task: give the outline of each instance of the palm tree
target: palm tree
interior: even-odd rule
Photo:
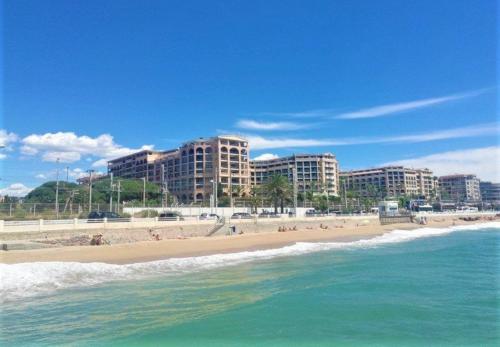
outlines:
[[[305,192],[306,201],[308,201],[312,204],[314,198],[314,194],[313,191],[309,190]]]
[[[261,187],[257,186],[253,186],[251,189],[249,198],[248,200],[250,204],[252,211],[252,213],[257,213],[257,209],[259,205],[262,201],[262,191]]]
[[[244,191],[243,187],[239,185],[233,185],[232,188],[232,196],[237,198],[241,197]]]
[[[359,206],[359,197],[360,197],[358,192],[354,190],[347,190],[345,194],[345,196],[347,208],[350,211],[352,211],[354,207],[354,201],[357,201],[357,205]]]
[[[368,198],[366,202],[366,205],[373,205],[369,207],[372,207],[376,206],[377,203],[380,195],[380,191],[379,187],[372,184],[368,184],[366,187],[366,190],[368,194]]]
[[[278,211],[278,206],[282,207],[281,208],[281,213],[285,212],[284,211],[284,203],[287,198],[289,198],[292,192],[292,187],[288,181],[287,177],[280,175],[272,175],[269,180],[265,186],[265,191],[268,197],[272,200],[274,207],[275,213],[279,212]]]

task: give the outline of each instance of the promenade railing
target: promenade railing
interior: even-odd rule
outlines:
[[[198,216],[178,216],[176,217],[154,217],[136,218],[138,217],[91,219],[77,219],[79,218],[67,219],[7,220],[0,220],[0,233],[17,232],[36,232],[84,230],[127,229],[154,228],[172,226],[194,225],[192,224],[206,225],[208,230],[217,224],[217,218],[209,218]],[[358,220],[376,220],[380,218],[378,214],[316,214],[312,215],[298,216],[287,214],[281,214],[277,215],[256,215],[232,217],[225,217],[226,224],[255,223],[269,223],[298,221],[315,221],[351,219]],[[417,213],[417,215],[432,217],[455,216],[465,215],[486,216],[496,216],[496,211],[482,212],[460,212],[429,212]],[[397,218],[402,218],[400,222],[408,222],[411,215],[397,216]],[[395,218],[390,220],[381,221],[383,225],[387,222],[395,222]]]
[[[209,218],[197,216],[179,216],[175,217],[153,217],[145,218],[129,217],[125,218],[81,219],[77,218],[56,220],[52,219],[24,220],[0,220],[0,233],[5,232],[34,232],[57,231],[85,230],[106,229],[124,229],[147,228],[173,226],[180,226],[194,224],[206,225],[209,228],[217,224],[217,218]],[[270,216],[260,216],[256,215],[244,216],[225,217],[226,223],[234,224],[245,223],[267,223],[297,221],[305,221],[322,220],[330,218],[343,218],[345,217],[363,219],[372,218],[378,218],[378,215],[333,215],[335,214],[325,215],[298,216],[285,214]]]

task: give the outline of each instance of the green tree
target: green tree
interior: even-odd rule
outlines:
[[[313,200],[313,206],[314,208],[323,212],[326,212],[328,209],[328,200],[326,195],[317,195],[319,196],[315,196]]]
[[[281,209],[281,213],[284,213],[284,205],[285,201],[289,198],[292,193],[292,187],[288,181],[287,177],[280,175],[273,175],[265,185],[266,194],[270,199],[273,202],[275,214],[278,212],[278,205]]]
[[[262,202],[263,196],[262,190],[260,186],[253,186],[250,192],[250,196],[248,197],[248,201],[251,207],[253,213],[257,213],[257,209],[261,202]]]
[[[243,187],[239,185],[233,185],[231,186],[232,192],[232,196],[237,198],[242,196],[244,191]]]
[[[88,203],[89,193],[89,185],[81,185],[60,181],[59,184],[59,203],[64,205],[73,190],[77,192],[73,196],[73,203]],[[143,194],[143,181],[135,179],[123,179],[119,178],[121,188],[120,197],[121,201],[125,201],[133,203],[142,204]],[[56,188],[57,184],[54,180],[45,183],[31,191],[25,198],[23,202],[30,203],[55,203]],[[113,194],[113,200],[116,201],[117,197],[117,186],[111,192],[110,179],[103,179],[93,182],[92,187],[92,203],[98,203],[105,204],[109,203],[110,198],[110,194]],[[161,193],[159,185],[150,182],[146,182],[146,193],[147,205],[158,205],[161,201]],[[115,185],[118,180],[118,178],[114,180]]]
[[[49,181],[32,190],[32,191],[25,196],[24,202],[29,203],[55,203],[56,198],[57,182],[55,181]],[[59,187],[58,196],[59,202],[65,201],[71,193],[72,190],[76,190],[82,193],[84,192],[84,187],[76,184],[75,183],[59,182]],[[75,196],[76,202],[81,202],[78,200],[82,200],[81,196]]]

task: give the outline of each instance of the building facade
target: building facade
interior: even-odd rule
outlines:
[[[143,150],[108,162],[108,173],[114,176],[132,179],[145,179],[150,182],[159,184],[169,195],[174,196],[179,203],[184,203],[209,201],[214,194],[215,189],[227,196],[232,192],[234,196],[244,196],[250,193],[251,186],[265,184],[270,176],[276,174],[287,176],[290,183],[295,183],[299,193],[309,191],[325,193],[335,196],[339,194],[339,176],[338,163],[334,155],[329,153],[321,154],[304,154],[263,161],[249,161],[250,149],[247,140],[241,137],[232,135],[223,135],[209,138],[201,138],[186,142],[176,149],[164,151]]]
[[[480,185],[480,181],[474,174],[457,174],[439,177],[439,189],[441,200],[452,200],[458,202],[477,202],[481,201]]]
[[[437,182],[431,170],[427,169],[416,169],[406,168],[402,166],[389,166],[385,167],[358,170],[346,171],[339,173],[343,184],[340,188],[346,191],[353,191],[364,197],[393,197],[405,195],[408,196],[430,198],[436,196],[437,190]]]
[[[76,178],[76,182],[80,185],[88,185],[90,182],[90,173],[89,176],[84,176],[77,179]],[[92,176],[92,182],[95,182],[101,180],[106,179],[109,177],[108,175],[100,174],[93,173]]]
[[[256,186],[265,184],[272,175],[282,175],[288,177],[289,182],[296,185],[298,194],[308,191],[329,194],[337,197],[339,193],[338,186],[339,173],[338,168],[338,163],[335,156],[329,152],[324,154],[303,154],[267,160],[254,160],[250,162],[251,172],[251,185]]]
[[[481,181],[480,184],[480,188],[481,198],[484,203],[491,204],[495,206],[499,206],[500,204],[500,183],[495,183],[491,182]]]
[[[155,161],[163,156],[165,152],[149,150],[143,150],[138,152],[112,160],[108,162],[108,174],[112,173],[114,177],[120,177],[130,179],[139,179],[146,178],[147,181],[153,182],[157,182],[158,177],[155,177]]]
[[[237,192],[239,196],[248,193],[250,184],[249,149],[247,140],[237,136],[228,135],[209,138],[201,138],[186,142],[176,149],[165,151],[142,151],[123,157],[108,162],[108,171],[116,177],[133,178],[144,178],[151,182],[160,184],[181,203],[198,202],[209,200],[214,191],[214,186],[213,182],[217,182],[222,192],[228,195],[230,191]]]
[[[227,135],[210,138],[202,138],[184,143],[180,148],[167,154],[156,160],[155,165],[155,177],[158,177],[161,183],[162,172],[169,193],[175,195],[180,202],[198,202],[210,199],[210,195],[214,194],[214,182],[216,182],[224,194],[229,195],[231,191],[239,195],[243,195],[249,192],[250,177],[249,156],[249,148],[247,140],[237,136]]]

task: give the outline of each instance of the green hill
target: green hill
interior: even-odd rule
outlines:
[[[121,191],[120,196],[120,201],[134,202],[138,202],[142,203],[143,195],[143,184],[142,180],[123,179],[114,179],[113,200],[116,201],[117,197],[117,184],[120,180]],[[89,195],[89,185],[81,185],[59,181],[59,202],[63,202],[73,195],[73,202],[85,204],[88,203]],[[24,199],[24,203],[55,203],[56,197],[56,181],[49,181],[32,190]],[[111,192],[109,179],[103,179],[93,183],[92,188],[92,203],[108,203],[109,201]],[[146,185],[146,196],[147,204],[160,203],[161,199],[161,194],[159,185],[147,182]]]

